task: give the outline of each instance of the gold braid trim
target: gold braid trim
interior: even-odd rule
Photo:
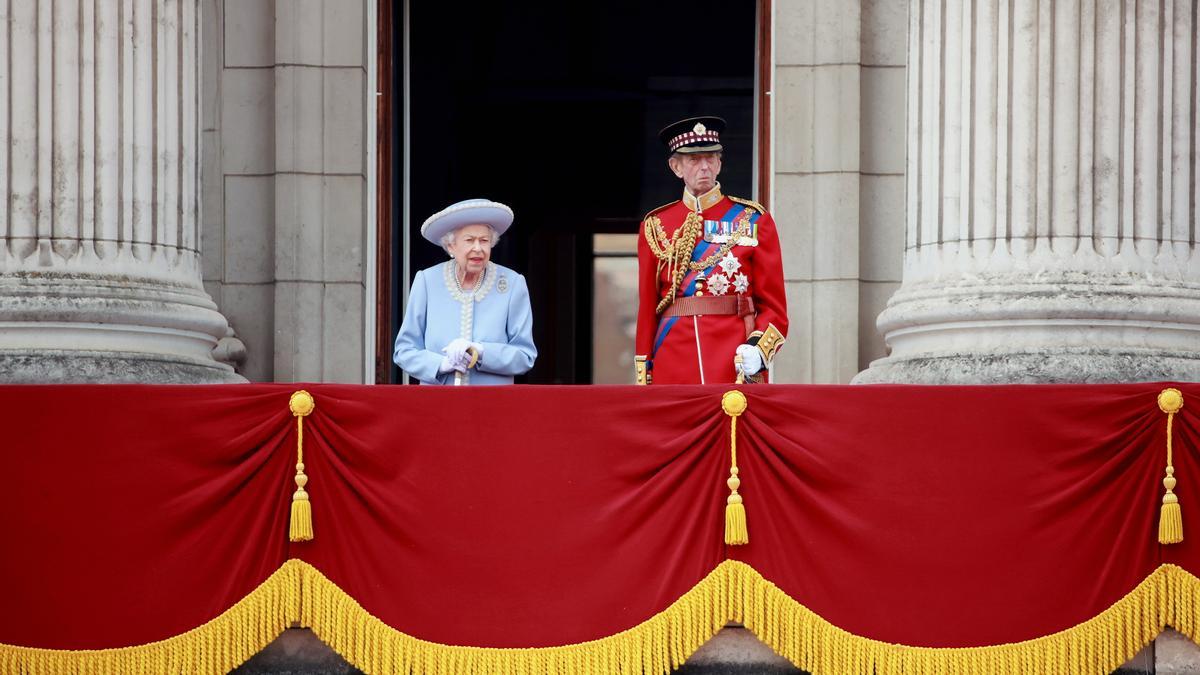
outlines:
[[[762,214],[767,212],[764,206],[758,202],[748,199],[736,197],[730,195],[726,195],[730,200],[735,202],[755,209],[758,213]]]
[[[659,218],[653,214],[644,220],[643,234],[651,251],[656,258],[667,264],[671,281],[670,288],[657,305],[655,314],[661,314],[673,301],[677,294],[683,278],[689,271],[699,271],[709,268],[726,255],[749,230],[750,220],[748,215],[739,218],[737,228],[727,241],[720,246],[717,251],[699,261],[691,260],[697,241],[703,233],[703,219],[700,214],[693,211],[689,213],[682,225],[676,230],[672,237],[667,236]]]
[[[382,623],[311,565],[291,559],[256,590],[218,618],[177,637],[137,647],[89,651],[46,650],[0,645],[0,672],[156,675],[163,673],[224,674],[261,649],[297,619],[358,669],[373,673],[412,673],[416,675],[470,675],[483,672],[500,675],[622,675],[635,672],[664,673],[674,670],[729,621],[737,621],[798,667],[815,675],[937,675],[948,673],[1107,675],[1129,659],[1169,625],[1196,641],[1200,620],[1200,579],[1175,565],[1163,564],[1122,599],[1095,617],[1055,634],[1016,643],[966,648],[926,648],[887,643],[849,634],[799,604],[745,563],[727,559],[669,607],[633,628],[590,642],[547,648],[487,648],[444,645],[414,638]]]

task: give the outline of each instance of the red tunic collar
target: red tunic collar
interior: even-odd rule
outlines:
[[[718,182],[713,189],[697,197],[691,194],[685,186],[682,200],[683,204],[691,211],[701,212],[708,209],[720,202],[724,197],[721,191],[720,183]]]

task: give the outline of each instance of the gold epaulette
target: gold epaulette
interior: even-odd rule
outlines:
[[[729,199],[737,203],[756,209],[761,214],[768,212],[762,205],[755,201],[727,195]]]
[[[655,214],[664,210],[680,202],[682,200],[676,200],[655,208],[646,213],[642,220],[643,223],[649,218]]]

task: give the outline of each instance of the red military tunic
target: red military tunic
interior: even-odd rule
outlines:
[[[734,357],[738,346],[749,341],[763,347],[765,365],[785,338],[788,326],[780,246],[772,216],[756,203],[722,196],[718,187],[697,199],[685,190],[684,199],[656,209],[644,218],[639,239],[639,305],[635,354],[645,358],[651,381],[656,384],[703,383],[734,383],[736,375]],[[679,245],[680,257],[672,257],[668,249],[698,205],[703,225],[691,240],[695,242],[690,261],[671,303],[658,312],[664,298],[671,295],[674,274],[690,242]]]

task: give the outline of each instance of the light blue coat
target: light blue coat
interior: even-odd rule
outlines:
[[[394,363],[423,384],[455,384],[454,371],[439,375],[438,371],[444,356],[442,349],[459,336],[484,347],[478,364],[465,375],[463,384],[479,385],[512,384],[514,376],[529,371],[535,362],[537,351],[532,339],[532,315],[527,285],[523,276],[508,268],[489,262],[479,289],[472,294],[469,289],[460,292],[455,283],[453,259],[418,272],[412,284],[403,322],[395,342]]]

